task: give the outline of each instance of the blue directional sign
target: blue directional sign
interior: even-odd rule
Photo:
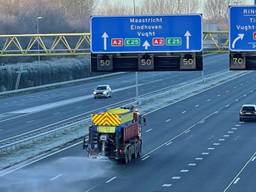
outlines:
[[[161,16],[140,16],[106,17],[100,17],[96,16],[91,18],[91,53],[127,53],[156,52],[202,52],[202,15],[198,14],[199,15],[183,15]]]
[[[230,20],[230,27],[229,25],[230,31],[230,40],[229,47],[230,51],[256,51],[256,6],[234,6],[229,8]]]

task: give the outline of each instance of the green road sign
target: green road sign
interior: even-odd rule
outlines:
[[[180,37],[167,37],[166,40],[166,45],[169,46],[181,46],[182,44],[182,38]]]
[[[141,44],[140,39],[138,38],[125,38],[125,44],[124,42],[125,46],[140,46]]]

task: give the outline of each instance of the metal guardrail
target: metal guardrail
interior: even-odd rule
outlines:
[[[54,34],[26,34],[4,35],[0,35],[0,57],[26,56],[68,56],[83,55],[90,54],[90,33],[58,33]],[[216,31],[214,32],[204,32],[203,36],[205,51],[208,52],[226,52],[228,45],[228,31]]]
[[[47,138],[54,137],[64,132],[68,132],[73,130],[77,128],[77,126],[85,125],[89,123],[90,119],[90,113],[94,112],[103,108],[123,106],[135,104],[135,98],[132,98],[100,108],[96,110],[86,112],[77,116],[66,120],[62,122],[58,122],[51,126],[47,126],[14,136],[0,141],[0,154],[8,153],[9,152],[15,150],[32,143],[43,140]],[[179,84],[178,86],[170,86],[148,93],[141,95],[139,99],[139,102],[152,97],[152,96],[161,94],[165,92],[168,92],[173,89],[179,89],[184,87],[190,84],[192,84],[196,81],[200,81],[201,78],[197,78],[188,82]],[[204,82],[209,78],[213,78],[219,75],[219,73],[215,73],[213,74],[209,74],[205,76]]]
[[[73,118],[68,119],[62,122],[58,122],[53,125],[49,126],[47,126],[37,129],[24,133],[11,137],[1,140],[0,141],[0,154],[8,153],[9,152],[15,150],[32,143],[43,140],[50,137],[54,137],[64,132],[68,132],[73,130],[74,129],[78,126],[83,125],[87,125],[85,124],[89,123],[91,113],[101,109],[111,107],[124,106],[128,104],[134,103],[135,100],[132,98],[119,102],[91,111],[89,111],[83,114],[81,114]]]

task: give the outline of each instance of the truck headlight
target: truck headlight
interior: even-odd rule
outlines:
[[[94,96],[96,93],[96,91],[93,91]]]

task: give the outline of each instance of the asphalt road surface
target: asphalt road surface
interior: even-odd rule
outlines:
[[[189,191],[206,192],[232,191],[253,192],[256,188],[256,164],[256,127],[254,123],[239,123],[239,111],[242,104],[255,102],[256,86],[256,77],[254,72],[216,87],[177,103],[153,112],[146,115],[147,121],[147,126],[143,128],[143,155],[141,159],[129,165],[119,165],[110,161],[88,159],[80,144],[31,165],[2,177],[0,181],[0,192],[19,191],[47,191],[109,192],[124,192],[128,191],[141,192],[161,192],[170,191],[185,192]],[[223,56],[213,56],[217,65],[224,65]],[[124,96],[129,97],[129,92],[116,93],[113,99]],[[109,102],[110,100],[98,100],[94,102]],[[68,106],[62,106],[66,108],[66,113],[70,113]],[[47,113],[54,109],[42,112]],[[148,87],[153,88],[154,83]]]

